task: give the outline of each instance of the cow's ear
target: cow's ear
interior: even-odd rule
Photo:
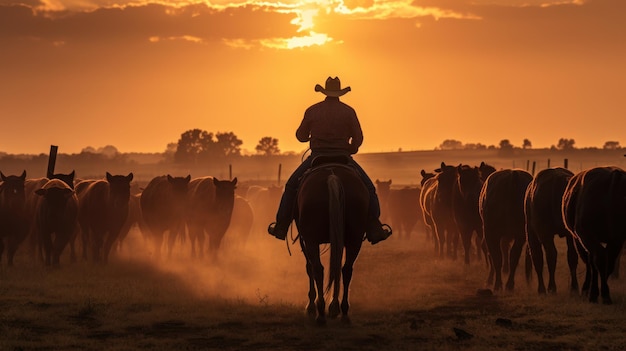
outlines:
[[[41,188],[35,191],[36,194],[41,196],[45,196],[46,192],[47,194],[47,189]]]

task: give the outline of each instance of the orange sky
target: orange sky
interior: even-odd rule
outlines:
[[[12,153],[47,153],[50,144],[59,145],[59,152],[76,153],[86,147],[116,146],[121,152],[161,152],[187,130],[197,128],[213,132],[233,132],[244,142],[243,148],[252,151],[262,136],[276,137],[282,151],[303,151],[308,145],[297,142],[294,134],[306,107],[324,98],[313,89],[330,75],[338,77],[353,90],[341,99],[356,109],[366,137],[360,152],[433,149],[447,138],[469,143],[497,144],[504,138],[519,147],[527,137],[535,147],[550,147],[563,137],[575,139],[577,147],[600,146],[611,139],[626,146],[626,0],[433,0],[397,1],[354,0],[336,1],[281,1],[55,0],[0,0],[0,151]]]

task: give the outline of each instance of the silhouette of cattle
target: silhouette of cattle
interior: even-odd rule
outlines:
[[[604,304],[612,304],[607,280],[613,271],[616,259],[620,252],[626,237],[626,171],[616,167],[597,167],[580,172],[573,176],[569,181],[563,196],[562,205],[562,215],[566,226],[575,239],[579,255],[586,265],[586,274],[582,289],[583,294],[588,294],[590,302],[597,302],[600,294]],[[598,288],[598,277],[601,281]]]
[[[52,175],[52,178],[46,178],[48,177],[26,179],[24,184],[25,188],[27,217],[29,221],[29,226],[26,243],[28,250],[33,258],[34,260],[38,256],[41,261],[43,261],[40,239],[36,233],[36,224],[35,217],[39,202],[42,201],[42,197],[36,194],[36,190],[42,188],[50,179],[57,179],[62,181],[72,189],[74,189],[75,170],[68,174],[57,173]],[[71,255],[73,262],[75,259],[75,252],[72,240],[70,243]]]
[[[267,187],[256,185],[250,185],[245,196],[253,210],[254,214],[254,219],[252,232],[258,235],[260,234],[266,237],[268,224],[275,221],[276,211],[279,205],[283,191],[283,187],[281,186],[271,185]]]
[[[121,229],[128,218],[130,194],[130,184],[133,178],[133,172],[126,175],[112,175],[106,171],[106,178],[102,180],[89,181],[83,182],[88,184],[84,190],[80,189],[78,194],[79,204],[78,221],[80,225],[83,248],[83,258],[86,258],[87,247],[91,247],[91,255],[94,262],[102,262],[106,263],[111,249],[118,239]]]
[[[437,184],[437,180],[434,177],[434,173],[427,173],[423,170],[421,171],[422,177],[421,184],[422,186],[419,201],[423,219],[429,239],[433,239],[435,246],[435,253],[439,254],[439,242],[435,236],[434,231],[434,223],[432,217],[432,205]],[[432,176],[428,175],[432,174]]]
[[[232,216],[230,225],[225,235],[228,240],[231,247],[244,247],[248,241],[253,224],[254,218],[254,214],[251,206],[245,197],[236,194],[235,196]]]
[[[495,273],[494,291],[502,290],[501,270],[503,262],[503,251],[509,251],[509,270],[509,274],[505,289],[512,291],[514,287],[514,276],[520,256],[526,240],[524,208],[524,199],[526,190],[533,177],[529,172],[518,169],[507,169],[493,172],[487,179],[482,188],[479,199],[479,209],[483,224],[484,239],[487,245],[491,266],[488,281],[490,285]],[[513,244],[509,250],[511,240]]]
[[[187,205],[188,187],[192,176],[182,177],[172,177],[171,175],[154,177],[148,184],[142,192],[140,202],[142,215],[148,231],[148,237],[154,242],[155,256],[158,260],[161,256],[161,247],[163,243],[165,232],[168,231],[168,256],[171,256],[172,250],[177,236],[185,236],[185,213]]]
[[[5,246],[4,242],[6,239],[7,257],[8,266],[13,266],[13,262],[14,256],[19,246],[25,238],[28,232],[28,221],[25,203],[26,205],[25,187],[26,171],[23,171],[21,175],[12,175],[6,176],[0,172],[0,265]]]
[[[148,232],[141,212],[141,206],[140,201],[141,197],[141,193],[133,194],[131,192],[129,203],[128,215],[126,220],[120,231],[118,239],[118,250],[122,250],[123,243],[130,231],[133,227],[137,227],[141,233]]]
[[[461,238],[464,250],[464,260],[465,264],[470,264],[471,240],[475,233],[475,241],[478,255],[480,255],[480,251],[483,250],[486,257],[486,247],[483,243],[483,226],[479,211],[479,200],[480,194],[483,184],[479,167],[473,167],[466,165],[459,165],[457,168],[457,178],[454,184],[452,199],[454,220]]]
[[[452,195],[457,175],[457,167],[448,165],[441,161],[441,167],[436,170],[436,174],[434,178],[437,183],[432,196],[431,213],[434,229],[435,236],[439,243],[439,254],[440,258],[444,258],[444,243],[447,248],[447,256],[456,260],[456,251],[459,237],[457,228],[454,222],[454,218],[452,200]]]
[[[231,181],[219,179],[209,176],[192,179],[189,185],[189,204],[187,216],[187,224],[189,236],[191,244],[191,256],[196,258],[196,252],[195,243],[198,242],[198,254],[201,259],[204,255],[205,232],[209,240],[209,253],[211,258],[215,258],[220,247],[223,238],[230,224],[234,205],[235,193],[237,178],[235,178]]]
[[[485,163],[486,162],[481,162],[481,163],[478,168],[479,168],[481,179],[483,182],[484,183],[489,175],[494,172],[496,171],[495,167]]]
[[[50,179],[40,188],[34,192],[42,198],[37,203],[35,214],[35,229],[34,233],[38,238],[45,255],[45,266],[53,265],[58,266],[60,262],[60,256],[77,229],[78,199],[72,188],[63,181],[56,179]]]
[[[563,222],[561,211],[563,195],[569,179],[573,176],[572,172],[564,168],[549,168],[539,172],[530,183],[525,194],[525,216],[527,241],[538,278],[538,291],[541,295],[546,293],[543,276],[543,256],[545,251],[549,277],[547,292],[556,293],[555,271],[557,260],[557,251],[554,241],[554,235],[566,238],[568,263],[571,276],[571,289],[577,291],[576,267],[578,258],[572,237]]]
[[[389,208],[389,199],[391,188],[392,180],[384,181],[377,179],[375,181],[376,188],[376,192],[379,199],[380,209],[381,209],[380,220],[383,224],[390,220],[390,215],[391,211]],[[398,232],[398,228],[392,223],[393,228],[396,233]]]
[[[397,233],[397,237],[408,239],[411,233],[420,219],[423,217],[421,212],[420,199],[421,188],[407,186],[400,189],[390,189],[387,202],[388,217],[391,221],[391,225],[394,229],[394,233]]]

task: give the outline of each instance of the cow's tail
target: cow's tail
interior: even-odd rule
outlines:
[[[337,295],[340,284],[342,260],[344,248],[345,228],[345,198],[344,189],[340,179],[337,175],[331,174],[327,179],[329,202],[329,225],[330,259],[329,280],[326,289],[327,294],[330,290],[333,286]]]

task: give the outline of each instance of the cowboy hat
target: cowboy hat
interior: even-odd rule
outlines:
[[[320,92],[326,95],[326,96],[337,97],[341,96],[352,90],[349,86],[342,89],[340,79],[337,77],[332,78],[328,77],[325,84],[325,87],[323,87],[319,84],[316,84],[315,89],[316,92]]]

